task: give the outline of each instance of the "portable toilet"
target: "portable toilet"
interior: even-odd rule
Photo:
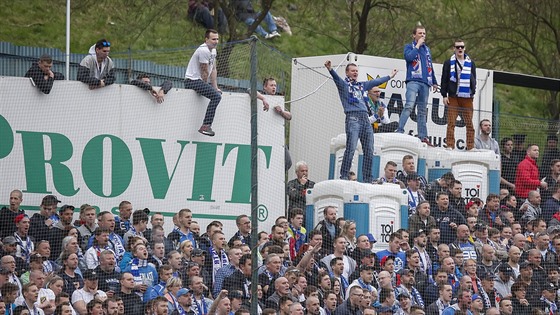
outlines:
[[[426,155],[428,150],[428,146],[425,143],[421,142],[419,138],[399,133],[378,133],[374,135],[374,156],[373,169],[374,177],[380,177],[384,172],[385,165],[389,161],[394,161],[397,165],[397,169],[402,170],[402,159],[405,155],[409,155],[413,156],[416,163],[416,171],[419,175],[426,176]]]
[[[339,135],[336,137],[331,139],[330,152],[329,170],[329,174],[328,179],[339,179],[340,175],[340,171],[345,150],[346,146],[346,134],[344,133]],[[358,181],[363,181],[362,177],[361,166],[363,162],[363,157],[361,144],[359,141],[356,150],[353,156],[352,164],[350,170],[356,173]]]
[[[493,151],[489,150],[482,150],[464,151],[437,149],[429,150],[427,162],[428,166],[428,179],[432,181],[451,171],[454,175],[455,179],[461,182],[463,187],[462,195],[467,201],[475,197],[483,199],[484,200],[489,193],[499,194],[500,172],[500,156]]]
[[[337,208],[338,216],[342,216],[347,220],[352,220],[356,222],[356,235],[372,233],[377,241],[374,245],[374,249],[380,250],[388,248],[388,242],[390,234],[399,229],[408,227],[408,198],[405,190],[401,189],[399,185],[387,183],[380,185],[341,180],[329,180],[314,184],[314,188],[308,190],[307,194],[306,221],[306,229],[311,230],[324,218],[323,211],[326,206],[333,206]]]

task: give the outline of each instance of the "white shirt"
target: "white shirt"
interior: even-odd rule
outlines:
[[[208,78],[209,80],[214,67],[217,54],[216,49],[209,50],[209,49],[206,43],[199,46],[192,56],[188,64],[185,76],[186,79],[195,80],[201,80],[202,76],[200,64],[208,64]]]
[[[98,290],[94,293],[85,291],[86,290],[82,288],[74,291],[71,298],[71,302],[73,305],[77,302],[80,301],[84,301],[86,305],[91,301],[93,300],[96,294],[100,298],[98,299],[103,300],[107,298],[107,296],[104,291]]]

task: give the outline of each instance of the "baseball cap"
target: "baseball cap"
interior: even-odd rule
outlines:
[[[401,269],[396,273],[402,276],[403,275],[407,275],[412,273],[412,274],[414,273],[413,270],[407,268],[403,268]]]
[[[16,216],[14,220],[15,224],[17,224],[23,220],[23,219],[27,217],[28,219],[29,217],[25,214],[20,214]]]
[[[413,239],[421,235],[422,234],[426,235],[426,231],[422,229],[420,229],[420,230],[412,232],[412,236],[411,234],[412,239]]]
[[[191,255],[194,256],[201,256],[207,254],[202,249],[196,248],[195,250],[194,248]]]
[[[543,286],[543,290],[552,291],[556,291],[557,289],[557,287],[552,283],[547,283]]]
[[[192,294],[193,293],[189,290],[185,288],[181,288],[180,291],[179,289],[176,295],[176,298],[178,298],[182,296],[190,293]]]
[[[420,178],[420,176],[416,173],[412,172],[414,173],[411,173],[407,174],[406,179],[407,181],[412,180],[419,180]]]
[[[495,279],[495,275],[493,273],[484,271],[484,273],[483,271],[480,277],[483,281],[485,279],[489,280],[493,280]]]
[[[370,243],[375,243],[377,242],[374,236],[370,233],[368,233],[367,236]]]
[[[519,266],[519,269],[533,268],[534,265],[531,263],[527,261],[522,262]]]
[[[397,258],[393,255],[390,255],[383,257],[380,262],[380,265],[383,267],[388,259],[392,259],[393,261]]]
[[[381,306],[377,308],[377,313],[391,313],[391,314],[393,313],[393,309],[391,307],[387,306]]]
[[[75,209],[75,207],[71,205],[63,205],[59,210],[60,213],[62,213],[66,210],[68,209],[72,209],[73,212]]]
[[[410,296],[406,291],[402,290],[402,291],[398,293],[397,297],[396,297],[398,301],[401,297],[411,298],[410,297]]]
[[[56,196],[52,195],[46,195],[42,200],[41,205],[55,205],[61,202]]]
[[[473,294],[472,297],[471,301],[473,301],[473,302],[478,299],[482,299],[482,298],[481,296],[477,294]]]
[[[98,278],[98,276],[95,270],[89,269],[83,273],[83,278],[86,280],[97,280]]]
[[[17,242],[14,236],[6,236],[2,241],[2,243],[6,245],[10,245],[17,244]]]
[[[513,269],[507,263],[503,263],[505,264],[501,264],[498,268],[498,271],[501,272],[502,272],[506,275],[512,276],[513,274]]]
[[[376,255],[375,253],[368,249],[358,248],[352,253],[352,255],[355,261],[360,262],[363,258],[367,257],[371,257]]]

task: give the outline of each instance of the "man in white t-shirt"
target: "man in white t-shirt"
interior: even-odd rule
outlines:
[[[107,297],[106,293],[98,289],[98,276],[96,271],[87,269],[83,274],[84,282],[84,287],[73,292],[71,300],[74,308],[79,315],[87,315],[87,304],[95,298],[103,302]]]
[[[192,56],[188,64],[185,76],[185,89],[191,89],[210,100],[207,109],[203,124],[198,131],[202,134],[209,136],[214,136],[215,134],[211,127],[213,122],[216,110],[218,105],[221,100],[221,91],[218,87],[217,82],[216,58],[217,54],[216,49],[219,39],[218,31],[211,29],[207,29],[205,36],[205,43],[199,46]]]

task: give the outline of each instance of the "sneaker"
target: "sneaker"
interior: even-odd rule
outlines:
[[[210,136],[214,136],[215,134],[215,132],[211,129],[211,125],[202,125],[198,131],[200,133],[204,135]]]
[[[271,37],[281,37],[281,35],[276,31],[272,31],[274,32],[270,33]]]
[[[264,38],[266,39],[270,39],[274,37],[271,33],[267,33]]]
[[[430,147],[435,147],[429,140],[428,138],[425,138],[420,141],[426,144]]]

